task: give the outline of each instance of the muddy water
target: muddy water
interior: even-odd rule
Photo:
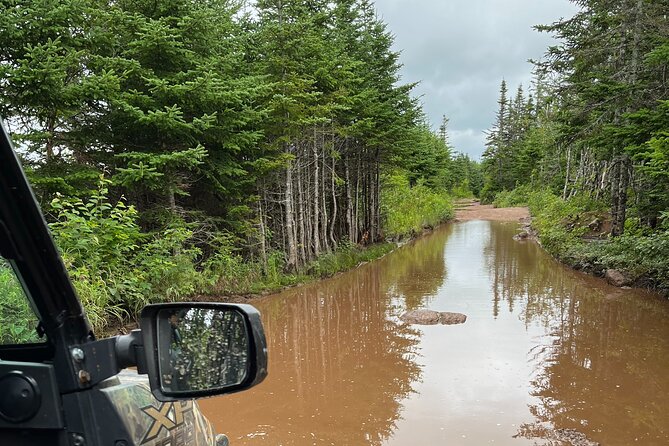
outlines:
[[[617,289],[557,264],[531,242],[513,242],[517,224],[471,221],[447,226],[377,261],[327,281],[291,290],[255,303],[262,312],[269,345],[271,374],[262,385],[243,393],[202,401],[201,405],[218,430],[229,434],[232,445],[500,445],[562,444],[545,438],[547,429],[575,429],[603,445],[669,445],[669,303],[647,292]],[[467,313],[467,323],[457,326],[407,326],[397,319],[405,310],[418,308]]]

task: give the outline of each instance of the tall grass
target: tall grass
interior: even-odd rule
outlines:
[[[406,176],[400,173],[393,173],[384,179],[381,198],[381,206],[383,218],[383,227],[386,238],[396,239],[417,234],[424,229],[433,227],[453,217],[454,211],[452,200],[446,193],[441,193],[421,184],[411,186]]]
[[[496,194],[496,195],[493,201],[493,206],[497,208],[508,207],[528,206],[530,196],[535,190],[529,185],[522,185],[510,191],[504,190]]]
[[[662,229],[650,232],[632,230],[633,223],[628,219],[628,232],[623,236],[592,241],[582,237],[589,232],[588,223],[598,217],[603,220],[608,218],[608,209],[606,204],[583,195],[564,200],[547,190],[540,190],[527,193],[533,228],[537,230],[543,247],[556,258],[574,267],[598,274],[603,274],[606,269],[617,269],[626,274],[633,283],[658,289],[665,293],[669,292],[669,231]]]
[[[37,335],[36,329],[38,321],[35,314],[31,310],[27,299],[13,271],[4,259],[0,258],[0,344],[11,344],[20,343],[39,342]]]

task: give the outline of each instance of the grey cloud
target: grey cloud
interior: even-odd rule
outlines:
[[[547,23],[572,15],[576,8],[566,0],[457,0],[376,0],[377,11],[395,37],[395,49],[401,52],[402,82],[422,82],[415,88],[415,95],[421,96],[425,111],[434,128],[438,127],[444,113],[450,118],[451,140],[457,150],[478,158],[483,151],[484,131],[491,126],[497,106],[498,89],[502,78],[506,79],[513,91],[519,83],[530,85],[532,67],[526,60],[540,57],[552,42],[550,36],[532,30],[533,25]]]

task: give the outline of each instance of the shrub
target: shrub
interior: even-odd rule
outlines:
[[[362,263],[367,262],[380,257],[391,251],[395,245],[388,243],[375,245],[365,248],[345,242],[341,244],[336,251],[322,256],[310,264],[307,269],[310,275],[320,278],[330,277],[338,272],[351,269]]]
[[[533,220],[533,225],[538,232],[543,247],[550,253],[559,259],[573,266],[583,267],[587,265],[591,270],[600,271],[612,268],[622,270],[633,280],[638,281],[665,291],[669,290],[669,232],[662,230],[651,234],[641,231],[633,231],[623,236],[591,243],[585,241],[582,237],[588,229],[578,217],[587,215],[607,213],[606,205],[587,196],[577,196],[565,201],[546,190],[530,192],[528,201]]]
[[[530,194],[534,191],[530,185],[523,185],[509,191],[504,190],[496,194],[492,204],[497,208],[502,207],[509,207],[526,206],[528,205]]]
[[[35,328],[38,322],[36,317],[29,307],[28,301],[11,267],[6,263],[4,259],[0,258],[0,344],[11,344],[18,343],[39,342]]]
[[[51,224],[55,239],[94,329],[103,329],[111,319],[121,320],[128,315],[133,315],[148,303],[179,299],[195,292],[201,279],[195,268],[195,260],[200,251],[187,243],[192,233],[183,225],[170,227],[150,234],[141,232],[138,222],[138,212],[131,206],[126,206],[122,200],[112,204],[108,197],[108,180],[101,178],[97,192],[87,200],[58,197],[50,203],[56,215],[56,221]]]
[[[383,218],[383,229],[386,237],[396,238],[419,233],[425,228],[434,226],[453,217],[454,214],[452,200],[447,194],[438,192],[420,183],[411,187],[406,176],[400,173],[395,173],[384,178],[381,197],[381,207]]]
[[[450,195],[456,199],[473,198],[474,194],[471,189],[469,180],[466,179],[452,187]]]

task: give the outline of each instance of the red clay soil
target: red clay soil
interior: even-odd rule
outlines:
[[[482,220],[505,221],[518,221],[529,218],[530,214],[528,208],[524,207],[495,208],[491,205],[482,205],[478,202],[466,201],[456,202],[456,221]]]

